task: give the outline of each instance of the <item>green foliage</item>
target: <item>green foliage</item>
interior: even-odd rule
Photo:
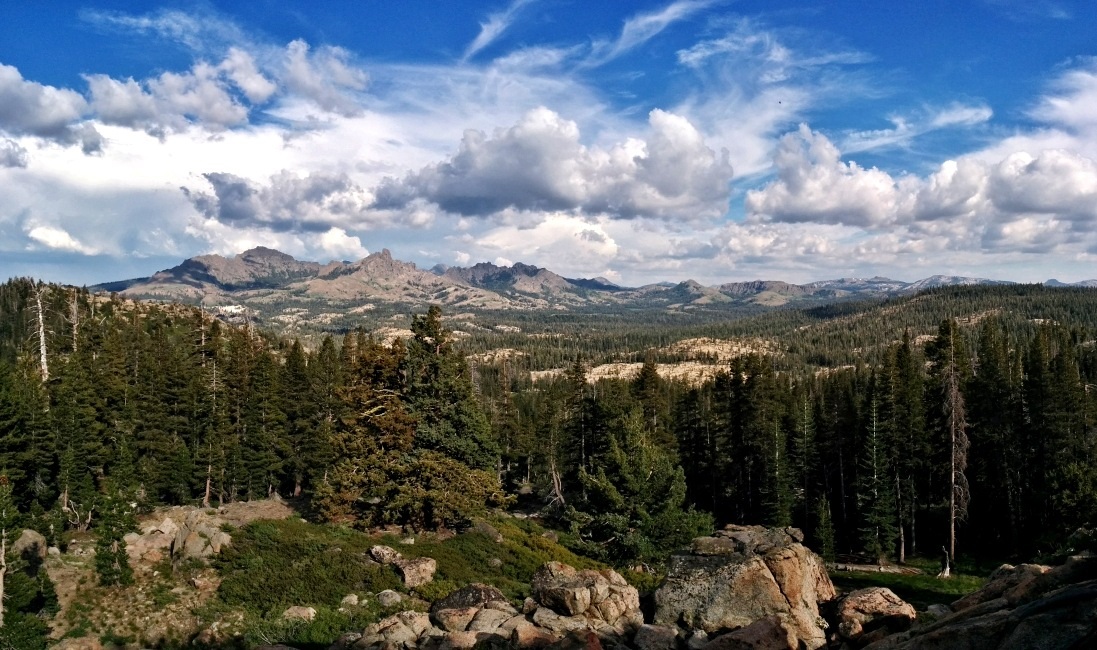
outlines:
[[[580,475],[587,496],[578,506],[569,510],[566,515],[580,539],[579,546],[586,554],[617,564],[631,561],[650,562],[658,561],[689,542],[692,538],[712,530],[712,521],[710,515],[684,508],[686,492],[684,473],[667,450],[655,444],[645,429],[642,413],[638,408],[610,430],[608,451],[594,463],[597,469],[592,475],[583,470]]]
[[[932,604],[949,603],[982,587],[986,579],[973,575],[954,572],[949,579],[940,579],[935,577],[936,568],[930,572],[919,574],[911,574],[876,572],[833,572],[831,578],[836,587],[844,593],[857,589],[872,587],[887,587],[902,599],[921,611]]]
[[[136,530],[136,518],[131,505],[126,498],[125,494],[108,486],[106,493],[101,495],[96,510],[96,525],[95,568],[100,584],[104,586],[121,585],[133,584],[133,571],[129,563],[124,536],[128,533]]]
[[[0,648],[7,650],[45,650],[48,644],[48,635],[49,631],[46,621],[33,614],[18,612],[5,612],[4,625],[0,629]]]
[[[368,559],[369,540],[358,532],[306,523],[294,519],[255,522],[237,530],[232,545],[223,550],[217,565],[223,577],[218,593],[220,599],[230,605],[244,607],[250,612],[261,616],[273,611],[281,612],[290,605],[337,606],[345,595],[364,591],[373,592],[397,588],[402,584],[391,568],[377,565]]]
[[[434,581],[457,586],[478,582],[494,585],[515,602],[529,595],[529,582],[535,572],[547,561],[558,561],[580,568],[602,568],[601,564],[573,552],[543,535],[546,531],[533,522],[502,519],[490,521],[504,540],[500,543],[481,532],[471,530],[440,542],[428,537],[420,537],[414,545],[402,545],[395,539],[382,539],[408,557],[432,557],[439,564]]]

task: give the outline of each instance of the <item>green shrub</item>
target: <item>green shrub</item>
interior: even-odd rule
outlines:
[[[369,539],[359,533],[305,523],[297,520],[255,522],[239,530],[231,546],[224,550],[218,564],[223,578],[218,594],[226,604],[241,606],[254,613],[262,614],[294,605],[337,605],[346,594],[364,591],[375,592],[399,587],[401,582],[391,568],[373,564],[368,557]]]

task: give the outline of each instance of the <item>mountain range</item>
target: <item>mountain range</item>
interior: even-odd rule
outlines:
[[[544,268],[518,263],[506,267],[484,262],[468,267],[447,267],[440,265],[428,270],[393,258],[387,249],[356,261],[321,263],[298,260],[274,249],[258,247],[229,258],[218,255],[200,255],[148,277],[105,283],[93,289],[120,293],[133,298],[172,300],[211,306],[240,304],[244,305],[319,301],[333,308],[371,309],[385,305],[417,305],[435,303],[460,309],[579,309],[590,307],[654,308],[677,310],[739,305],[770,307],[792,303],[833,301],[837,299],[899,295],[938,286],[1012,283],[982,278],[937,275],[910,283],[882,277],[834,279],[799,285],[770,279],[705,286],[692,280],[675,283],[667,282],[627,288],[603,278],[567,278]],[[1097,287],[1097,279],[1069,285],[1050,279],[1046,285]]]

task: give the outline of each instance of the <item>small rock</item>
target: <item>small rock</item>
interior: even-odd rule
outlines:
[[[948,605],[940,604],[930,604],[927,609],[927,613],[938,618],[951,615],[953,611]]]
[[[415,538],[413,537],[407,537],[403,539],[402,538],[401,543],[405,545],[414,545],[415,543]]]
[[[492,600],[484,604],[484,608],[504,612],[511,616],[516,615],[519,613],[510,603],[504,600]]]
[[[341,635],[330,648],[329,650],[348,650],[362,637],[361,633],[355,632],[349,632]]]
[[[431,582],[437,567],[437,561],[431,558],[423,557],[422,558],[406,559],[398,559],[394,563],[404,582],[405,586],[410,588],[414,588]]]
[[[442,609],[447,609],[469,607],[481,607],[493,601],[506,601],[505,595],[496,587],[480,583],[473,583],[456,590],[444,597],[434,602],[430,608],[432,612]]]
[[[502,624],[511,618],[512,614],[506,612],[493,609],[484,608],[479,611],[468,625],[466,630],[476,632],[492,632],[500,628]]]
[[[314,620],[317,612],[313,607],[293,606],[286,609],[282,614],[282,618],[288,620],[301,620],[310,621]]]
[[[502,566],[503,562],[500,558],[491,558],[488,563],[490,567],[494,568],[498,568]]]
[[[393,548],[382,545],[374,545],[369,551],[370,556],[376,561],[382,564],[386,565],[394,563],[402,558],[401,554]]]
[[[476,520],[474,523],[470,532],[475,532],[483,534],[497,543],[502,543],[504,539],[500,532],[484,520]]]
[[[219,585],[219,581],[211,579],[210,577],[203,575],[197,575],[191,579],[191,585],[196,589],[200,591],[209,591],[216,590]]]
[[[446,636],[441,646],[442,650],[470,650],[476,646],[477,640],[477,633],[461,631],[459,632],[452,632]]]
[[[465,607],[461,608],[450,608],[438,610],[432,613],[434,620],[440,627],[449,632],[465,631],[480,610],[476,607]]]
[[[350,594],[341,599],[341,605],[344,606],[354,607],[359,605],[359,597],[355,594]]]
[[[403,600],[403,596],[399,593],[392,590],[385,590],[377,594],[377,599],[380,605],[384,607],[390,607],[397,604]]]
[[[515,627],[511,635],[511,645],[516,648],[529,649],[544,648],[556,642],[559,637],[544,629],[532,625]]]
[[[47,550],[47,555],[57,557],[61,555],[61,552],[59,548],[55,546],[50,546]]]

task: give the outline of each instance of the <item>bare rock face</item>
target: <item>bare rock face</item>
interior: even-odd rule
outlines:
[[[901,599],[889,589],[881,587],[873,587],[854,591],[842,598],[838,605],[838,615],[840,622],[837,630],[843,639],[849,641],[857,640],[867,633],[874,633],[879,629],[883,629],[882,635],[908,630],[918,615],[913,607]]]
[[[969,650],[1020,650],[1029,648],[1058,649],[1097,647],[1097,556],[1071,557],[1065,564],[1052,568],[1025,565],[998,569],[984,588],[954,603],[954,612],[931,624],[887,637],[865,647],[875,650],[923,650],[942,648],[965,648]]]
[[[694,540],[691,554],[673,556],[669,562],[666,583],[655,593],[656,609],[654,620],[655,625],[679,626],[713,635],[746,628],[758,621],[775,617],[781,621],[782,629],[790,630],[804,647],[814,649],[826,645],[825,624],[819,613],[818,603],[835,599],[836,593],[820,558],[801,544],[802,535],[798,529],[769,529],[759,526],[729,526],[711,537]]]

